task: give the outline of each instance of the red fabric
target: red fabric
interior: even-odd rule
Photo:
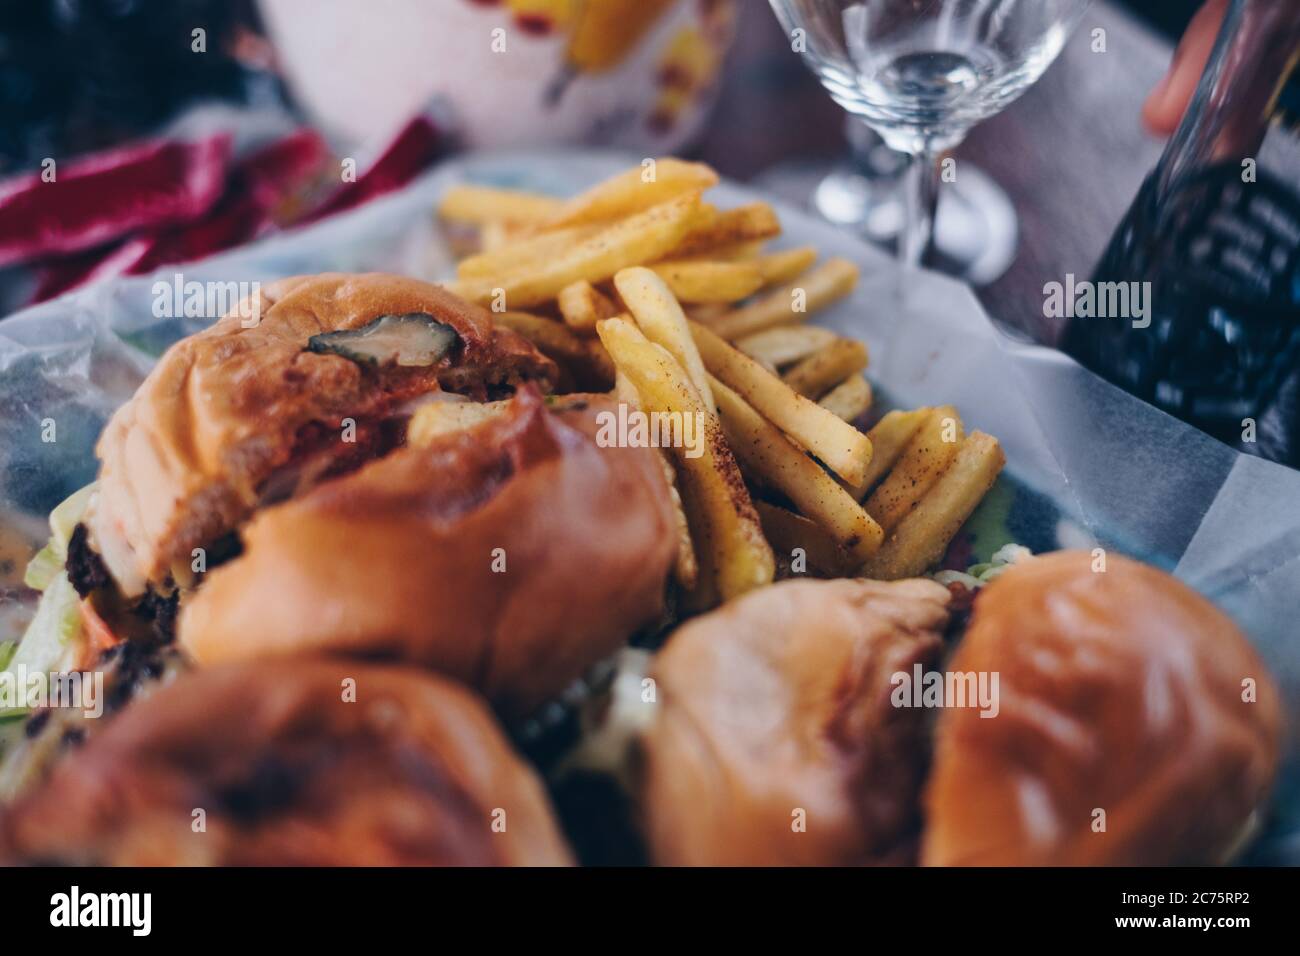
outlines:
[[[190,222],[204,214],[216,202],[226,186],[231,137],[223,133],[195,142],[152,142],[109,151],[55,166],[55,181],[43,182],[39,172],[18,177],[0,185],[0,265],[84,251],[139,231]]]

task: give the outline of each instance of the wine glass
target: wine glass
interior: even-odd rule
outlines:
[[[1042,76],[1087,8],[1089,0],[769,0],[792,44],[838,104],[876,131],[888,146],[911,157],[903,176],[905,219],[898,241],[899,258],[907,266],[923,265],[930,253],[941,172],[939,156],[959,144],[973,125],[999,112]]]

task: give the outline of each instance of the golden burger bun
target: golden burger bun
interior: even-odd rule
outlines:
[[[308,660],[222,667],[186,674],[135,703],[59,764],[44,785],[21,799],[0,818],[0,860],[7,864],[127,865],[566,865],[572,862],[538,777],[512,750],[484,705],[470,692],[436,675],[351,662]]]
[[[975,708],[946,708],[938,718],[933,769],[927,787],[922,863],[932,865],[1176,865],[1221,863],[1239,845],[1267,794],[1278,759],[1280,716],[1278,692],[1257,655],[1231,620],[1200,595],[1162,571],[1112,554],[1105,557],[1105,571],[1094,571],[1091,553],[1067,550],[1016,564],[979,594],[970,627],[947,667],[949,671],[998,673],[998,715],[983,719]]]
[[[926,713],[891,705],[891,675],[936,661],[941,645],[939,636],[948,621],[948,591],[933,581],[791,580],[751,593],[679,629],[656,658],[652,671],[658,700],[654,720],[643,737],[642,802],[647,843],[653,862],[666,865],[843,865],[910,861],[920,827],[919,796],[926,764]]]
[[[195,548],[207,548],[230,532],[279,486],[289,486],[305,468],[320,473],[374,453],[383,440],[377,425],[415,397],[443,389],[482,399],[489,390],[533,380],[546,384],[555,379],[556,367],[514,332],[494,326],[489,312],[431,284],[400,276],[326,274],[275,281],[210,327],[169,347],[131,400],[114,413],[96,447],[101,463],[98,490],[86,518],[90,542],[123,594],[136,597],[149,585],[165,589],[173,580],[188,585]],[[357,329],[383,316],[421,313],[454,330],[457,341],[449,353],[430,366],[368,366],[339,355],[310,351],[309,340],[318,334]],[[345,418],[356,424],[352,441],[340,440]]]
[[[201,664],[318,652],[399,660],[435,668],[478,689],[506,714],[521,717],[549,699],[662,613],[666,580],[677,548],[670,492],[654,448],[598,446],[598,413],[615,409],[610,399],[597,395],[552,412],[533,390],[524,389],[505,412],[470,429],[441,435],[425,447],[409,446],[255,516],[243,531],[244,554],[213,571],[183,608],[178,633],[182,647]]]

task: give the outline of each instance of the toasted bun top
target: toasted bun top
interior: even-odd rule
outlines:
[[[352,663],[306,659],[210,669],[185,675],[136,702],[57,767],[47,783],[19,801],[0,821],[0,857],[4,862],[91,865],[565,865],[571,860],[536,774],[515,755],[484,706],[470,692],[431,674]],[[493,832],[494,812],[504,809],[507,828]],[[194,827],[196,808],[203,810],[203,829]]]
[[[689,623],[673,634],[653,665],[657,699],[654,720],[644,737],[644,809],[651,858],[664,865],[843,865],[913,860],[919,825],[919,794],[926,763],[926,713],[891,706],[891,676],[937,659],[949,601],[948,590],[931,581],[790,580],[759,590]]]
[[[132,399],[111,418],[96,448],[101,461],[99,491],[87,519],[92,543],[125,593],[138,594],[147,582],[161,582],[178,566],[189,568],[194,547],[205,547],[229,531],[256,505],[266,480],[301,452],[305,429],[313,425],[335,434],[346,417],[362,423],[412,396],[442,387],[468,391],[530,379],[551,381],[555,366],[515,333],[494,327],[489,312],[431,284],[400,276],[327,274],[287,279],[269,285],[208,328],[169,347]],[[424,313],[453,328],[461,340],[452,353],[431,368],[374,371],[338,355],[307,352],[310,337],[325,332],[358,328],[385,314]]]
[[[1233,849],[1267,792],[1277,762],[1280,715],[1278,692],[1258,657],[1231,620],[1198,594],[1162,571],[1112,554],[1105,557],[1105,571],[1094,571],[1092,554],[1072,550],[1038,557],[1013,567],[979,594],[970,627],[947,670],[998,674],[998,715],[983,719],[975,708],[945,708],[938,720],[934,767],[928,786],[923,862],[938,865],[1217,864]]]
[[[179,635],[182,646],[201,663],[317,651],[397,658],[437,668],[478,688],[505,712],[520,715],[546,701],[661,613],[665,583],[676,549],[669,492],[654,448],[598,446],[598,415],[615,408],[607,398],[594,396],[578,407],[552,413],[532,389],[517,394],[508,412],[468,430],[443,435],[427,447],[410,446],[256,516],[244,532],[245,553],[211,573],[182,612]]]

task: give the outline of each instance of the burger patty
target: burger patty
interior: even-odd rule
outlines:
[[[112,582],[101,556],[90,547],[86,525],[79,522],[75,527],[69,539],[67,549],[66,570],[69,580],[80,597],[85,598],[94,590],[107,586]]]

